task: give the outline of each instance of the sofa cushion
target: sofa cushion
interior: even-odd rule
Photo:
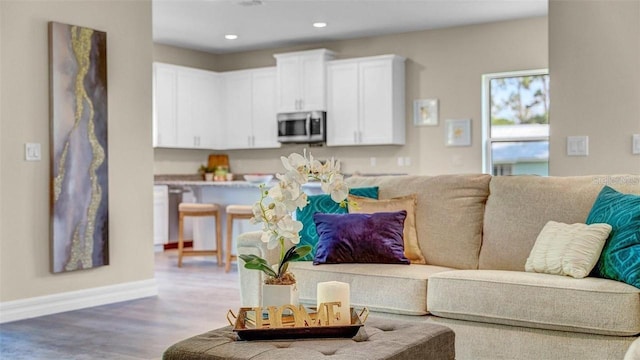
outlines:
[[[603,176],[551,177],[525,176],[496,176],[491,179],[489,196],[486,203],[482,244],[479,260],[479,269],[508,270],[523,271],[527,259],[538,235],[546,223],[551,220],[568,224],[584,223],[595,200],[603,185],[609,184],[617,190],[626,193],[640,194],[640,175],[612,175]]]
[[[427,297],[428,311],[434,315],[447,318],[535,328],[609,335],[629,336],[640,334],[640,290],[630,285],[610,280],[590,277],[579,279],[563,276],[524,272],[489,270],[460,270],[435,274],[429,278]]]
[[[587,218],[587,224],[598,223],[606,223],[612,225],[612,230],[603,250],[595,272],[598,276],[621,281],[640,288],[640,196],[620,193],[609,187],[605,186],[598,196]]]
[[[371,214],[329,214],[315,213],[314,218],[319,238],[314,259],[314,265],[322,264],[355,263],[395,263],[410,264],[409,260],[404,255],[404,248],[402,235],[407,211],[403,210],[396,212],[383,212]]]
[[[611,230],[611,226],[607,224],[593,224],[589,225],[580,223],[572,224],[567,224],[549,221],[538,236],[530,255],[525,265],[525,271],[561,275],[567,275],[576,278],[583,278],[589,275],[597,262],[605,242]]]
[[[355,307],[361,307],[365,306],[372,311],[408,315],[427,315],[426,304],[428,279],[435,273],[453,270],[450,268],[426,265],[372,264],[339,264],[313,265],[309,262],[291,262],[289,268],[296,277],[300,302],[306,304],[315,306],[317,297],[316,288],[317,282],[334,281],[346,282],[350,284],[351,305]]]
[[[300,232],[300,245],[308,245],[312,246],[312,251],[304,257],[299,261],[312,261],[315,255],[318,238],[316,227],[312,216],[316,213],[348,213],[347,207],[342,207],[337,203],[327,194],[321,194],[308,196],[308,205],[301,209],[296,209],[296,219],[303,223],[303,228]],[[378,197],[378,187],[368,187],[366,188],[351,188],[349,191],[350,194],[377,199]]]
[[[417,236],[415,212],[417,204],[417,194],[412,194],[406,196],[390,199],[377,200],[353,195],[348,195],[349,203],[354,202],[359,206],[355,207],[349,207],[349,213],[370,213],[406,210],[407,214],[404,224],[403,232],[404,254],[413,264],[427,264],[420,249]]]
[[[379,186],[379,199],[386,199],[417,194],[416,225],[419,246],[428,264],[461,269],[477,269],[478,259],[482,238],[482,227],[485,203],[488,195],[488,187],[491,176],[484,174],[467,175],[411,176],[350,177],[346,180],[350,187],[371,186]]]

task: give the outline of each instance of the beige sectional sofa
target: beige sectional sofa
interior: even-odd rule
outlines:
[[[348,179],[350,187],[378,186],[380,200],[417,193],[416,223],[419,245],[428,265],[362,264],[314,265],[310,262],[295,262],[290,267],[297,279],[301,303],[315,305],[317,282],[334,280],[351,283],[351,306],[364,307],[387,317],[438,323],[449,327],[456,332],[456,354],[458,359],[622,359],[630,345],[640,335],[640,289],[617,281],[590,277],[579,279],[564,276],[524,272],[525,263],[540,231],[549,220],[570,224],[584,222],[600,190],[605,184],[623,193],[640,194],[640,175],[557,177],[518,176],[501,177],[474,175],[355,177]],[[261,273],[240,267],[241,295],[243,306],[260,305]],[[278,253],[267,250],[256,233],[245,233],[238,238],[238,253],[258,254],[277,263]]]

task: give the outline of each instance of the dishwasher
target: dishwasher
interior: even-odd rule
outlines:
[[[191,189],[181,186],[172,185],[168,187],[168,210],[169,214],[168,223],[168,246],[164,248],[177,248],[178,238],[178,213],[179,215],[178,207],[181,202],[194,202],[195,198]],[[185,217],[184,222],[184,239],[191,241],[193,238],[193,220],[189,217]]]

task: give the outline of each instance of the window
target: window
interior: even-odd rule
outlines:
[[[525,174],[548,175],[549,146],[549,79],[548,70],[536,70],[489,74],[483,75],[482,99],[483,107],[483,167],[487,173],[494,175],[514,175]]]

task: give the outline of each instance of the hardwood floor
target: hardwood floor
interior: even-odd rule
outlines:
[[[0,324],[0,359],[122,359],[126,360],[141,359],[160,359],[164,350],[175,342],[228,324],[225,316],[229,309],[236,310],[240,308],[238,274],[235,263],[228,274],[224,272],[224,267],[218,267],[214,257],[188,257],[184,259],[182,268],[177,267],[177,253],[174,249],[156,254],[156,276],[160,296],[79,310],[8,323]]]

